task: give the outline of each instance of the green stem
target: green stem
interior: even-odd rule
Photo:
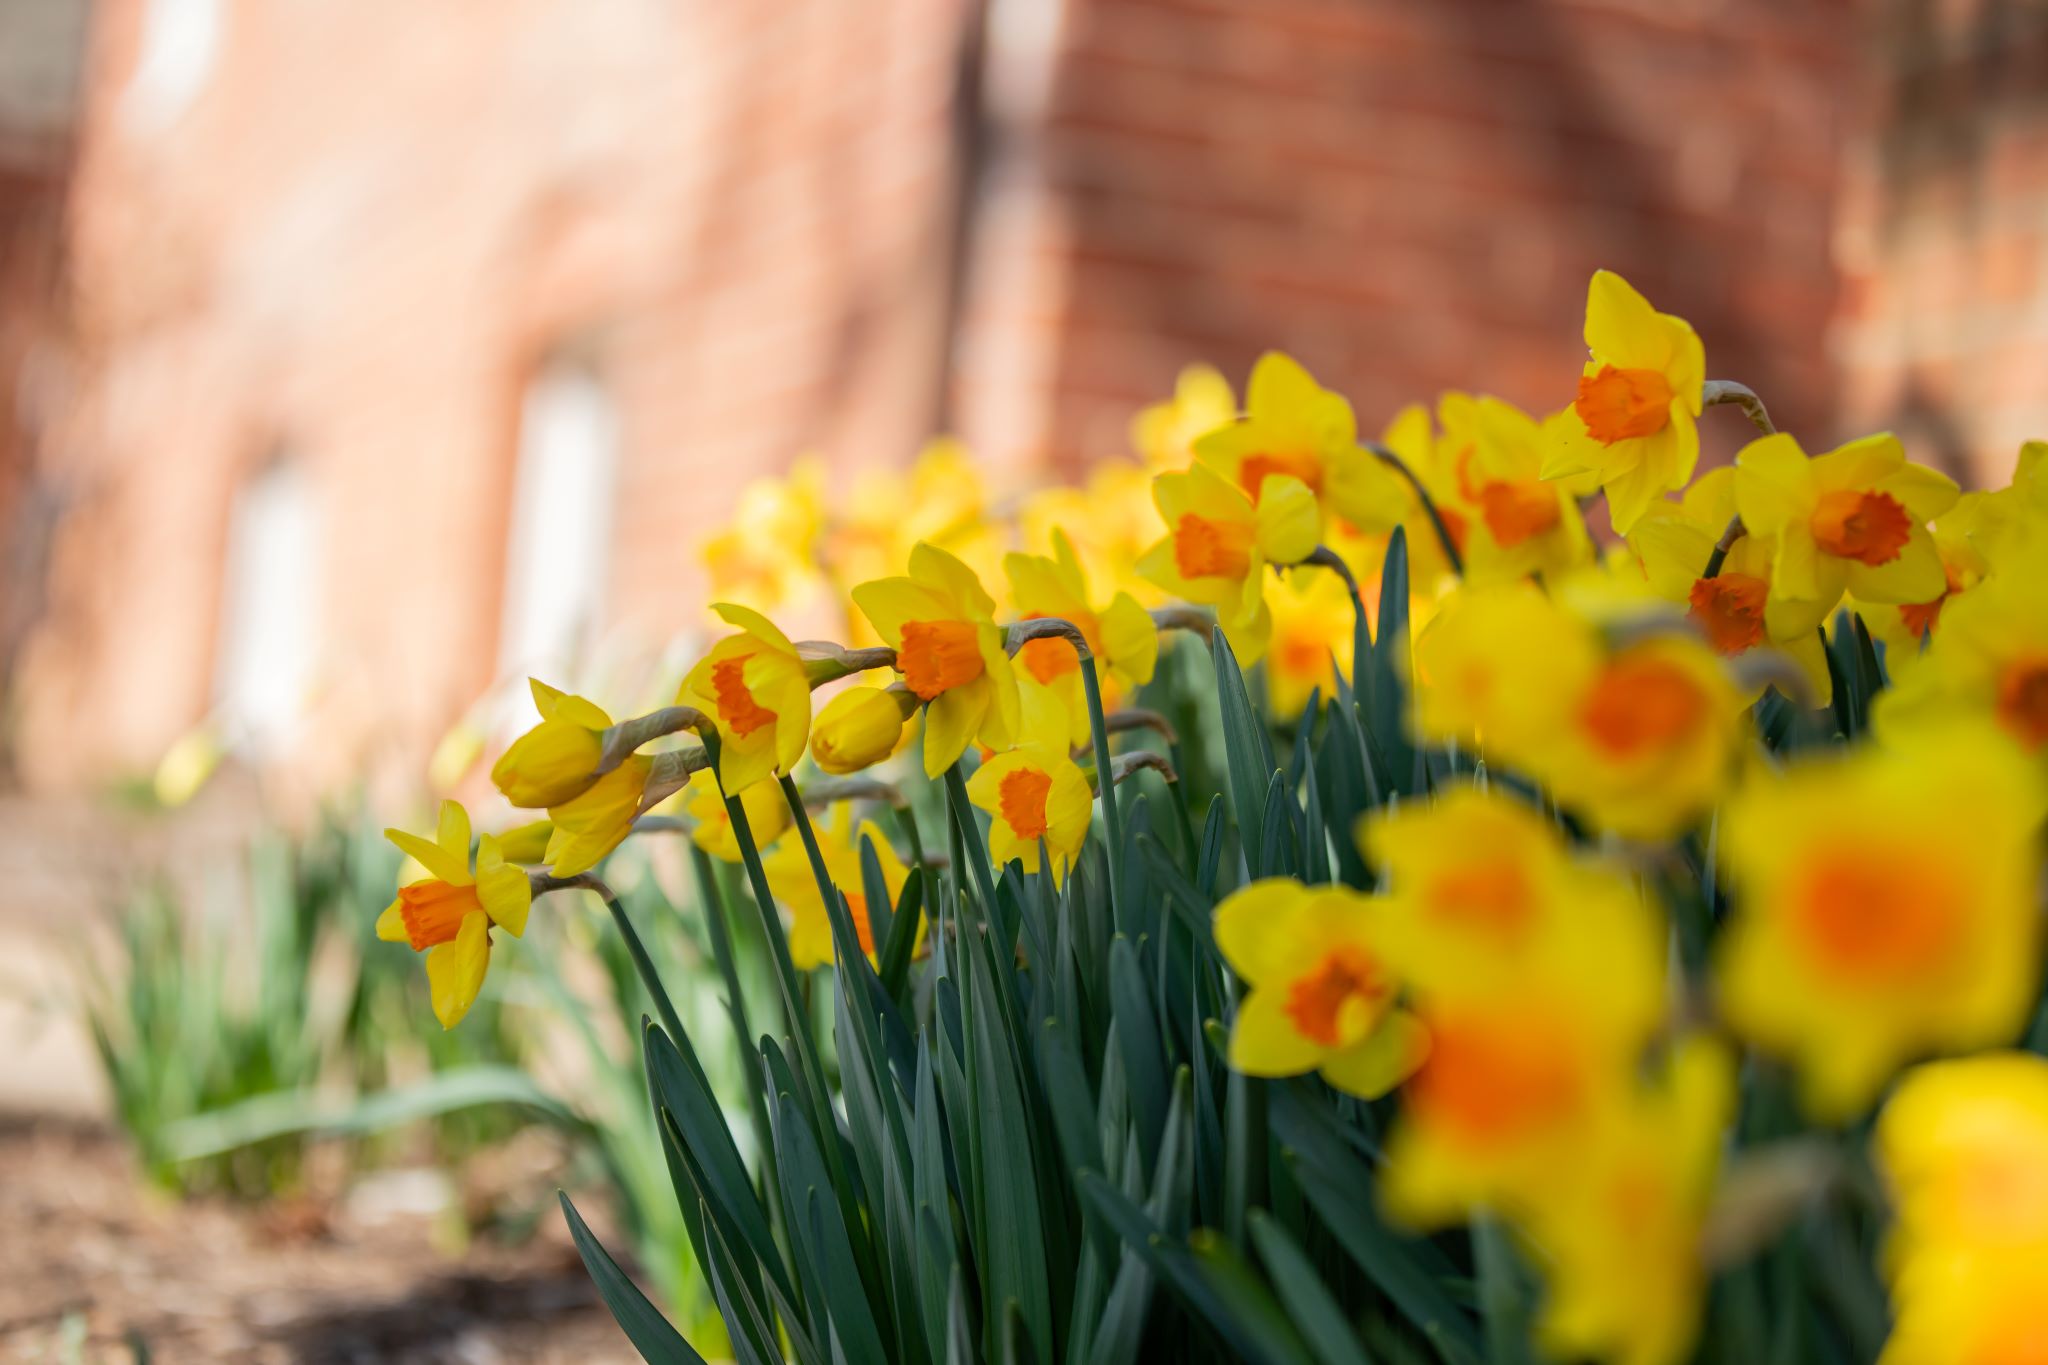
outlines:
[[[1123,864],[1123,846],[1121,813],[1111,769],[1105,713],[1095,659],[1087,650],[1079,650],[1080,666],[1090,721],[1092,746],[1099,776],[1098,791],[1107,842],[1112,922],[1120,925],[1124,922],[1119,911]]]
[[[1401,475],[1414,492],[1432,526],[1450,567],[1460,579],[1465,575],[1462,556],[1439,510],[1414,470],[1394,450],[1375,442],[1362,443],[1365,450]]]
[[[728,1012],[738,1039],[747,1088],[750,1112],[769,1185],[778,1186],[771,1125],[766,1106],[766,1085],[762,1062],[748,1017],[723,898],[718,889],[715,872],[708,854],[691,840],[690,853],[702,912],[714,956],[728,993]],[[771,1210],[780,1222],[780,1201],[769,1200]]]

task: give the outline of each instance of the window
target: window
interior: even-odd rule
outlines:
[[[215,674],[216,703],[231,742],[256,755],[273,755],[290,745],[304,710],[315,667],[319,634],[319,528],[311,481],[295,462],[280,457],[249,480],[238,493],[230,514]]]
[[[546,367],[528,387],[523,404],[510,527],[500,665],[506,675],[564,677],[567,664],[598,627],[608,570],[619,431],[616,410],[594,371],[581,363],[557,362]]]

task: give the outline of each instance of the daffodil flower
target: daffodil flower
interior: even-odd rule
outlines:
[[[716,604],[712,610],[739,632],[720,640],[686,676],[678,692],[677,704],[692,706],[714,718],[719,734],[718,772],[721,785],[728,794],[738,794],[766,778],[791,773],[804,754],[810,719],[810,684],[801,657],[782,631],[757,612],[732,604]]]
[[[1891,739],[1961,719],[1989,720],[2025,751],[2048,765],[2048,610],[2043,609],[2041,584],[2048,581],[2048,540],[2019,550],[1982,582],[1943,608],[1940,628],[1910,669],[1901,669],[1897,685],[1878,696],[1872,716],[1881,736]]]
[[[1878,1119],[1873,1147],[1877,1164],[1891,1193],[1896,1218],[1884,1256],[1895,1321],[1881,1359],[1888,1365],[2022,1361],[2039,1350],[2042,1302],[2048,1301],[2048,1184],[2038,1174],[2048,1168],[2048,1061],[2029,1053],[1999,1052],[1917,1066],[1899,1083]]]
[[[1268,878],[1239,889],[1216,907],[1213,926],[1219,949],[1250,989],[1238,1006],[1229,1041],[1229,1065],[1250,1075],[1281,1077],[1315,1070],[1337,1088],[1369,1099],[1384,1095],[1414,1072],[1429,1050],[1429,1035],[1397,1001],[1399,983],[1385,959],[1378,932],[1381,907],[1371,898],[1341,886],[1305,886],[1289,878]]]
[[[682,812],[691,822],[691,841],[716,859],[735,864],[742,862],[742,853],[723,791],[707,768],[692,774],[682,796]],[[757,849],[773,844],[790,824],[791,815],[780,783],[758,782],[737,795]]]
[[[905,738],[907,723],[916,710],[916,697],[905,687],[882,688],[853,685],[833,695],[812,719],[810,745],[812,758],[824,772],[844,777],[890,758]]]
[[[564,804],[588,790],[598,779],[597,767],[603,754],[603,732],[613,724],[608,714],[585,698],[564,692],[535,679],[528,679],[540,722],[514,741],[492,767],[491,781],[515,808],[542,808]]]
[[[1139,572],[1172,594],[1192,603],[1214,606],[1241,663],[1248,666],[1262,656],[1272,626],[1264,596],[1266,564],[1290,565],[1308,558],[1318,543],[1320,517],[1313,492],[1299,478],[1278,472],[1262,478],[1262,494],[1256,508],[1248,496],[1206,463],[1198,462],[1182,473],[1161,474],[1154,482],[1154,497],[1169,533],[1140,560]]]
[[[1995,729],[1965,724],[1918,734],[1890,750],[1865,748],[1844,759],[1809,758],[1778,776],[1761,776],[1727,803],[1721,816],[1720,851],[1738,908],[1718,943],[1717,979],[1723,1014],[1739,1034],[1795,1064],[1808,1110],[1823,1120],[1849,1119],[1868,1105],[1899,1065],[1924,1052],[1988,1046],[2017,1036],[2036,1002],[2041,945],[2039,824],[2045,807],[2041,774]]]
[[[862,820],[857,828],[852,824],[852,803],[838,802],[829,816],[815,825],[814,832],[827,872],[838,891],[846,897],[857,940],[872,962],[880,947],[874,939],[860,849],[862,840],[872,842],[891,904],[899,901],[909,871],[873,820]],[[800,840],[791,835],[778,840],[762,860],[773,895],[789,909],[791,917],[787,941],[793,963],[800,972],[831,964],[836,959],[830,921],[809,857]],[[920,941],[925,928],[919,923]]]
[[[1496,398],[1450,392],[1439,401],[1439,415],[1447,461],[1457,496],[1454,504],[1468,527],[1462,550],[1467,580],[1476,583],[1510,580],[1538,574],[1553,578],[1592,559],[1592,546],[1575,499],[1573,481],[1542,479],[1544,456],[1557,435],[1514,406]]]
[[[548,809],[553,828],[544,858],[556,876],[573,876],[592,869],[624,841],[639,813],[655,760],[645,755],[633,754],[574,799]]]
[[[491,929],[496,926],[516,937],[522,936],[532,899],[528,875],[505,861],[496,838],[487,834],[479,842],[473,867],[470,856],[471,822],[463,806],[450,799],[442,803],[436,836],[431,840],[396,829],[385,830],[388,839],[422,866],[427,875],[404,885],[376,922],[379,939],[406,942],[423,954],[434,1012],[445,1028],[453,1029],[471,1008],[481,988],[489,964]]]
[[[1940,596],[1947,582],[1941,559],[1925,523],[1947,511],[1960,495],[1953,481],[1936,471],[1909,463],[1897,439],[1889,434],[1867,437],[1810,460],[1789,435],[1777,434],[1750,443],[1736,456],[1735,503],[1749,532],[1775,538],[1771,593],[1765,616],[1772,634],[1780,639],[1820,626],[1848,590],[1865,602],[1920,603]]]
[[[1400,478],[1358,446],[1355,417],[1347,399],[1320,386],[1300,364],[1284,354],[1269,351],[1256,362],[1248,384],[1243,416],[1198,438],[1193,447],[1196,460],[1212,466],[1257,506],[1265,500],[1268,480],[1277,476],[1301,482],[1321,507],[1326,502],[1357,525],[1376,529],[1391,525],[1405,503],[1407,492]]]
[[[1724,467],[1700,476],[1677,504],[1663,503],[1636,523],[1626,542],[1652,593],[1684,609],[1717,654],[1730,659],[1758,648],[1776,649],[1791,659],[1802,672],[1815,705],[1827,705],[1832,697],[1832,678],[1820,636],[1801,621],[1777,622],[1791,628],[1788,636],[1773,635],[1769,608],[1776,538],[1752,532],[1735,540],[1715,577],[1704,577],[1717,541],[1735,512],[1734,471]]]
[[[1092,604],[1079,559],[1065,533],[1055,530],[1051,557],[1011,552],[1003,561],[1015,608],[1024,620],[1051,618],[1064,620],[1080,631],[1096,661],[1106,707],[1114,709],[1120,696],[1150,682],[1156,665],[1159,634],[1148,612],[1128,593],[1118,593],[1099,610]],[[1079,653],[1069,639],[1042,636],[1025,642],[1016,655],[1026,715],[1034,714],[1033,691],[1047,692],[1047,704],[1064,722],[1064,734],[1054,734],[1070,747],[1085,746],[1089,740],[1089,714],[1081,681]],[[1048,738],[1027,725],[1034,738]]]
[[[853,599],[886,643],[897,651],[897,667],[910,691],[927,705],[923,763],[928,776],[937,777],[958,759],[975,738],[990,747],[1007,747],[1016,734],[1020,718],[1016,678],[1004,644],[1004,631],[993,622],[994,603],[974,573],[954,555],[922,541],[911,551],[908,576],[872,580],[853,588]]]
[[[1087,777],[1062,748],[1041,744],[1029,744],[994,756],[983,762],[966,784],[970,802],[991,813],[990,856],[999,867],[1017,859],[1029,873],[1040,869],[1039,842],[1043,840],[1051,861],[1055,885],[1059,884],[1084,844],[1090,826],[1092,795]]]
[[[1696,423],[1703,409],[1705,374],[1703,348],[1691,326],[1679,317],[1660,313],[1618,274],[1597,270],[1589,286],[1584,338],[1590,351],[1571,410],[1574,420],[1558,427],[1543,469],[1545,479],[1591,474],[1606,492],[1613,528],[1624,536],[1662,493],[1681,487],[1691,478],[1699,453]]]
[[[1336,695],[1337,676],[1351,677],[1356,636],[1353,611],[1343,579],[1336,573],[1313,567],[1292,570],[1281,576],[1266,595],[1273,623],[1268,649],[1264,659],[1271,713],[1277,717],[1298,717],[1313,692],[1327,701]]]

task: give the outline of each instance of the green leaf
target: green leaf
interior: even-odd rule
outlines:
[[[593,1235],[565,1192],[558,1195],[577,1251],[612,1316],[638,1352],[652,1365],[706,1365],[703,1359],[647,1299]]]
[[[1146,985],[1130,940],[1119,935],[1110,945],[1112,1022],[1123,1058],[1125,1079],[1131,1090],[1134,1116],[1140,1137],[1144,1168],[1150,1172],[1157,1160],[1170,1096],[1158,1023],[1149,1001]]]
[[[1249,1235],[1281,1300],[1320,1365],[1371,1365],[1370,1359],[1319,1270],[1284,1227],[1263,1210],[1251,1210],[1248,1216]]]
[[[1255,868],[1265,867],[1259,836],[1259,825],[1265,810],[1266,795],[1277,767],[1266,728],[1252,706],[1237,659],[1222,629],[1213,634],[1211,646],[1227,766],[1230,800],[1249,865]]]

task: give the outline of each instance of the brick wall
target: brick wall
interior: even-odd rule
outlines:
[[[1844,292],[1840,331],[1843,422],[1854,427],[1892,427],[1907,436],[1918,452],[1967,479],[1996,483],[2009,473],[2020,442],[2048,434],[2048,8],[1983,0],[1889,0],[1876,8],[1867,44],[1876,107],[1849,154],[1838,254]]]

